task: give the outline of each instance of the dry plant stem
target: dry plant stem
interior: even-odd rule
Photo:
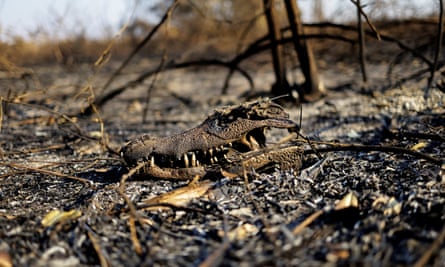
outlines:
[[[50,162],[50,163],[43,165],[39,166],[38,169],[43,169],[51,167],[55,167],[59,166],[64,165],[67,163],[65,162]],[[2,178],[15,175],[23,175],[29,173],[29,170],[24,170],[20,171],[15,171],[11,173],[5,173],[7,174],[0,175],[0,178]],[[36,161],[31,161],[34,162],[38,162]],[[29,163],[31,163],[30,161]],[[0,164],[1,166],[1,162]]]
[[[443,227],[438,237],[437,237],[429,248],[416,263],[415,263],[413,267],[419,267],[426,266],[428,262],[434,253],[436,253],[438,250],[443,244],[445,240],[445,227]]]
[[[75,180],[84,183],[85,185],[92,186],[91,181],[90,181],[86,179],[58,172],[47,170],[44,169],[31,167],[19,164],[13,163],[0,163],[0,165],[6,166],[17,169],[24,169],[29,171],[36,172],[49,175],[52,175],[65,178]]]
[[[428,81],[427,87],[425,91],[425,96],[423,97],[427,97],[429,89],[434,81],[434,79],[435,73],[438,67],[438,61],[441,51],[442,44],[443,38],[443,33],[444,13],[443,0],[439,0],[439,19],[437,32],[436,43],[436,47],[434,56],[433,65],[431,69],[431,73],[429,78]]]
[[[95,235],[95,234],[90,227],[87,226],[87,234],[99,259],[100,263],[100,264],[102,267],[106,267],[110,266],[108,261],[104,254],[103,255],[102,250],[99,244],[99,242]]]
[[[100,68],[110,59],[111,55],[111,50],[115,43],[118,38],[117,37],[121,36],[128,27],[128,22],[121,27],[119,31],[107,46],[103,52],[101,54],[94,64],[94,65],[96,68]]]
[[[292,233],[295,235],[299,234],[302,230],[303,230],[310,224],[314,221],[324,213],[323,210],[319,210],[308,217],[302,222],[293,229]]]
[[[116,155],[119,155],[119,153],[118,149],[113,149],[109,144],[108,136],[105,131],[105,125],[99,111],[97,109],[95,105],[94,104],[90,104],[94,114],[95,113],[97,115],[99,124],[100,126],[100,145],[104,148],[109,152]]]
[[[138,255],[141,255],[142,253],[142,249],[141,244],[138,238],[136,228],[135,221],[133,216],[130,216],[128,221],[130,232],[131,239],[134,247],[134,249]]]
[[[146,163],[142,162],[130,170],[127,174],[124,174],[121,179],[120,184],[118,188],[118,192],[124,200],[129,208],[130,216],[128,220],[130,230],[131,234],[131,240],[135,249],[135,250],[138,254],[142,253],[140,242],[137,237],[134,221],[136,219],[142,225],[144,224],[143,223],[140,217],[137,212],[136,208],[129,198],[125,193],[125,186],[126,180],[137,172],[144,167],[145,164]]]
[[[130,212],[130,216],[132,216],[138,220],[141,225],[144,224],[140,221],[140,217],[138,215],[136,207],[134,205],[125,193],[125,186],[126,180],[130,177],[135,174],[144,167],[146,163],[144,162],[140,162],[134,167],[126,174],[122,175],[122,176],[119,187],[118,188],[118,192],[124,200],[128,206]]]
[[[66,147],[68,145],[64,144],[54,144],[56,145],[47,146],[49,147],[34,148],[24,151],[4,152],[3,154],[8,156],[12,155],[33,153],[37,153],[47,151],[62,149]]]
[[[56,115],[61,118],[73,124],[74,127],[80,132],[82,132],[81,129],[73,119],[68,116],[70,115],[64,114],[62,113],[46,107],[44,106],[26,103],[20,102],[18,103],[11,100],[7,100],[3,99],[3,102],[10,104],[17,105],[22,105],[31,108],[36,108],[42,110],[44,110],[49,113]]]
[[[183,211],[193,213],[209,214],[210,213],[206,210],[197,208],[192,208],[183,206],[179,206],[174,204],[168,203],[143,203],[145,204],[141,204],[137,205],[137,209],[140,210],[151,210],[154,208],[165,208],[163,207],[176,211]],[[218,218],[218,219],[222,219],[222,216],[217,214],[211,214],[214,216]]]
[[[200,264],[199,267],[204,267],[219,266],[222,262],[224,258],[224,254],[225,254],[230,245],[230,241],[228,237],[228,227],[227,216],[224,212],[223,215],[223,224],[224,234],[223,243],[212,253],[205,259],[205,261]]]

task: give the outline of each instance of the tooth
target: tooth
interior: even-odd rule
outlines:
[[[228,145],[230,147],[232,147],[232,142],[229,142]]]
[[[217,157],[213,157],[213,160],[215,163],[219,161],[218,160]]]
[[[209,152],[210,156],[213,156],[213,149],[212,148],[207,151]]]
[[[151,166],[154,166],[155,164],[155,160],[153,155],[151,158]]]
[[[189,160],[187,154],[185,154],[183,155],[184,159],[183,157],[184,163],[184,164],[186,168],[189,167]]]
[[[260,146],[256,140],[253,136],[249,136],[250,143],[253,150],[258,150]]]
[[[249,142],[248,140],[247,142],[246,135],[244,135],[241,139],[241,143],[242,143],[250,148],[251,148],[251,146]]]
[[[191,154],[192,158],[191,159],[191,163],[192,167],[195,167],[196,165],[196,157],[195,153],[192,152]]]
[[[219,152],[220,148],[219,147],[215,147],[216,152]]]
[[[200,163],[197,159],[196,163],[196,167],[199,167],[200,165]]]
[[[220,148],[223,152],[225,149],[226,148],[222,145],[221,144]]]

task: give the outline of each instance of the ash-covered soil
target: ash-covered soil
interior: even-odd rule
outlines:
[[[413,265],[425,256],[427,266],[445,266],[444,224],[445,220],[445,119],[445,95],[436,89],[431,89],[428,98],[424,98],[425,80],[386,89],[382,66],[372,66],[369,89],[361,89],[358,73],[354,70],[337,68],[323,71],[327,87],[331,89],[325,99],[302,105],[302,133],[319,147],[318,141],[407,148],[429,155],[443,163],[433,162],[415,155],[392,151],[344,151],[322,152],[319,158],[309,153],[305,155],[303,170],[285,171],[278,169],[268,174],[250,173],[247,185],[243,177],[218,181],[207,193],[193,200],[185,207],[175,207],[153,210],[137,210],[136,220],[118,190],[126,167],[114,152],[128,140],[143,133],[158,136],[170,135],[197,125],[217,106],[236,104],[246,100],[238,96],[248,87],[240,76],[231,81],[230,97],[218,95],[225,73],[217,71],[176,71],[160,75],[148,98],[149,81],[118,96],[92,117],[77,116],[77,112],[92,97],[89,85],[96,88],[106,80],[109,74],[92,76],[89,71],[73,73],[54,67],[36,69],[34,78],[1,81],[3,102],[0,141],[0,267],[12,262],[14,266],[195,266],[209,261],[211,265],[232,266],[402,266]],[[135,206],[150,198],[187,185],[188,181],[130,179],[125,182],[125,194]],[[273,82],[271,72],[260,70],[254,75],[258,85],[264,89]],[[52,210],[69,211],[76,215],[49,223],[44,221]],[[357,198],[357,204],[345,209],[334,209],[338,202],[349,193]],[[286,108],[296,122],[300,117],[300,107],[292,105]],[[287,133],[272,131],[268,137],[274,142]],[[315,214],[320,215],[300,230],[295,228]],[[115,83],[123,83],[134,76],[130,71]]]

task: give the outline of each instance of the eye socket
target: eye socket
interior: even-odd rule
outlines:
[[[282,110],[280,108],[274,107],[269,107],[266,111],[267,113],[272,114],[278,114],[282,113]]]
[[[261,109],[261,110],[259,109],[255,110],[255,113],[253,117],[250,118],[253,118],[257,116],[259,117],[257,118],[268,118],[270,117],[275,118],[282,117],[286,117],[286,112],[284,112],[281,108],[277,107],[269,106],[269,107]]]

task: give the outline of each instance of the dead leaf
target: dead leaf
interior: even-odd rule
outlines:
[[[0,250],[0,267],[11,267],[13,266],[11,256],[6,252],[1,252]]]
[[[54,224],[61,223],[71,220],[73,220],[81,216],[82,215],[81,211],[73,209],[69,211],[53,210],[47,213],[47,215],[42,219],[41,224],[46,227],[53,226]]]
[[[158,204],[168,204],[176,206],[180,206],[184,207],[188,205],[192,200],[200,197],[207,193],[208,189],[214,184],[210,181],[206,181],[202,182],[198,182],[192,183],[187,186],[179,188],[149,199],[144,201],[144,204],[151,206],[144,209],[151,210],[157,210],[162,207],[152,207]]]
[[[335,210],[339,210],[352,207],[354,208],[358,208],[358,200],[354,193],[353,192],[349,192],[348,194],[344,196],[342,200],[335,206]]]
[[[416,144],[411,147],[410,149],[414,151],[417,151],[421,149],[426,147],[427,145],[427,143],[425,142],[420,142]]]

